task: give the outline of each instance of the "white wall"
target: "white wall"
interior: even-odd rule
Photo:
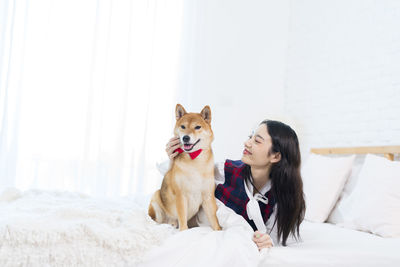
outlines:
[[[301,129],[299,134],[303,153],[308,153],[310,147],[389,145],[400,145],[400,1],[368,1],[364,0],[336,1],[303,0],[305,1],[291,1],[291,12],[285,98],[285,113],[299,122]]]
[[[207,104],[211,106],[213,117],[212,123],[215,135],[214,150],[217,160],[228,158],[237,159],[241,157],[243,142],[252,128],[265,118],[280,119],[292,126],[299,135],[302,153],[304,158],[311,147],[381,145],[400,145],[400,1],[379,1],[361,0],[343,1],[294,0],[280,1],[226,1],[186,1],[184,38],[182,42],[181,81],[178,98],[188,111],[198,112]]]
[[[240,159],[243,148],[243,143],[253,128],[264,119],[281,117],[283,112],[285,61],[288,32],[289,1],[237,0],[223,1],[205,0],[186,1],[184,39],[182,43],[182,73],[180,91],[178,95],[179,102],[190,112],[200,112],[205,105],[210,105],[212,112],[212,125],[215,136],[213,147],[216,160],[233,159]]]

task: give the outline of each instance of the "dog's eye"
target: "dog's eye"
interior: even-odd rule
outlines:
[[[201,128],[201,126],[196,126],[195,129],[197,130]]]
[[[180,126],[182,127],[180,128],[185,129],[185,126],[183,125]]]

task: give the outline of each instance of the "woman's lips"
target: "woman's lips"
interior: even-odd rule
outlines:
[[[243,152],[243,154],[246,154],[251,155],[253,153],[251,153],[246,149],[244,149]]]

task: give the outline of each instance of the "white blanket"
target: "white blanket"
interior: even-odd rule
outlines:
[[[22,193],[15,189],[11,189],[0,193],[0,266],[134,266],[141,261],[146,251],[158,245],[178,230],[168,225],[158,225],[147,216],[145,208],[137,205],[139,199],[133,198],[106,199],[92,198],[81,194],[65,192],[50,192],[33,190]]]
[[[0,194],[0,266],[136,266],[145,259],[143,266],[167,266],[172,263],[176,266],[183,266],[190,261],[189,266],[216,266],[220,263],[225,263],[219,266],[257,266],[263,267],[272,266],[291,266],[295,267],[310,266],[400,266],[400,238],[384,238],[363,232],[343,228],[327,223],[313,223],[305,221],[299,226],[303,242],[289,241],[287,247],[277,246],[267,250],[265,254],[260,254],[251,238],[252,230],[245,220],[226,207],[219,205],[217,214],[224,231],[213,231],[208,227],[194,228],[181,232],[166,224],[158,225],[149,218],[146,213],[148,199],[129,197],[114,199],[98,199],[75,193],[63,192],[50,192],[33,190],[22,193],[17,190],[9,190]],[[204,222],[204,216],[199,219]]]
[[[221,202],[217,200],[217,216],[223,231],[213,231],[210,227],[207,219],[203,210],[200,210],[198,216],[201,227],[192,228],[178,233],[170,237],[160,246],[155,248],[148,253],[140,267],[152,267],[163,266],[167,267],[206,266],[212,267],[225,266],[235,267],[252,266],[257,266],[260,258],[260,253],[256,245],[252,240],[253,231],[249,224],[242,217],[226,206]]]
[[[203,212],[198,215],[201,226],[181,232],[169,225],[154,223],[147,214],[145,201],[141,200],[141,206],[137,205],[138,199],[134,198],[102,199],[89,197],[78,193],[31,190],[23,193],[15,189],[11,189],[0,194],[0,266],[75,266],[135,266],[142,261],[147,251],[149,256],[143,266],[189,266],[230,266],[257,266],[260,254],[252,239],[253,230],[243,218],[219,202],[217,216],[224,231],[214,231],[210,228]]]

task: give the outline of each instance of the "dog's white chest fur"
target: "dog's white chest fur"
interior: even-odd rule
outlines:
[[[197,173],[191,173],[189,171],[187,176],[179,176],[179,183],[187,201],[187,214],[189,219],[197,213],[203,201],[202,192],[209,191],[212,186],[210,187],[209,183],[214,181],[214,179],[206,179]]]

